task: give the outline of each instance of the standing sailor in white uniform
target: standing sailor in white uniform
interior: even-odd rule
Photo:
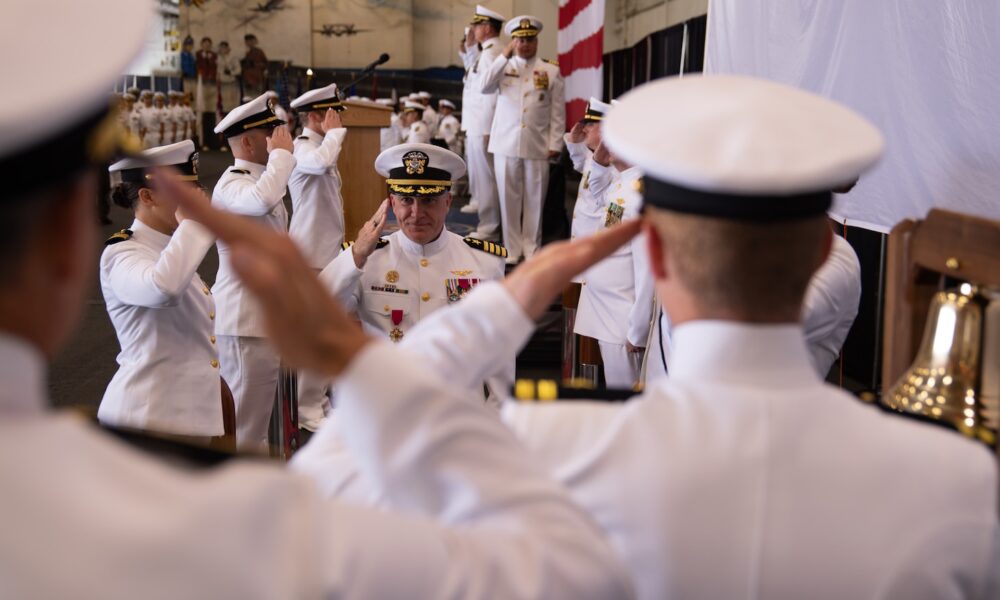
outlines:
[[[344,215],[341,191],[342,181],[337,165],[347,131],[338,114],[346,108],[340,101],[336,83],[322,88],[309,91],[291,102],[291,107],[297,111],[303,123],[302,135],[296,138],[294,153],[296,164],[288,183],[292,201],[292,213],[288,234],[296,243],[311,266],[318,272],[331,262],[340,252],[344,239]],[[329,380],[303,371],[298,374],[298,414],[300,427],[315,432],[325,415],[328,404],[325,393]]]
[[[544,26],[535,16],[523,15],[510,20],[504,29],[513,39],[487,68],[480,80],[480,90],[484,93],[499,93],[488,147],[493,156],[501,208],[503,241],[509,252],[508,263],[515,263],[523,257],[531,257],[541,244],[541,226],[542,206],[547,188],[550,159],[560,156],[565,130],[564,82],[558,66],[548,61],[537,58],[538,36]]]
[[[489,137],[496,108],[497,90],[485,94],[481,90],[481,79],[503,48],[499,38],[505,18],[501,14],[477,4],[470,26],[470,30],[459,50],[466,71],[463,93],[462,117],[461,126],[466,135],[466,158],[468,169],[470,203],[462,208],[462,212],[478,213],[479,223],[472,237],[497,242],[500,238],[500,208],[492,154],[488,151]]]
[[[110,237],[100,259],[100,280],[105,302],[121,348],[117,359],[120,366],[106,389],[97,416],[104,423],[180,435],[208,438],[223,435],[218,348],[210,316],[216,309],[209,288],[195,272],[216,238],[198,223],[186,218],[173,198],[152,190],[153,166],[173,166],[183,174],[179,178],[198,186],[198,155],[192,141],[158,147],[112,164],[109,170],[118,183],[112,190],[113,202],[136,212],[132,226]]]
[[[266,448],[268,427],[279,373],[280,358],[267,337],[260,307],[236,276],[232,266],[229,247],[221,239],[218,244],[219,270],[213,289],[216,300],[215,330],[218,340],[222,374],[232,390],[236,407],[237,444],[241,448]],[[283,199],[289,178],[296,164],[291,137],[283,123],[274,113],[268,95],[264,94],[230,112],[215,128],[215,133],[225,136],[235,159],[234,166],[222,175],[213,191],[212,204],[218,208],[249,217],[271,229],[283,232],[287,230],[288,218]]]

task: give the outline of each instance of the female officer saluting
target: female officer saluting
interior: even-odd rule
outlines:
[[[120,366],[105,392],[97,415],[102,422],[180,435],[206,437],[223,435],[223,426],[218,355],[213,334],[214,304],[210,291],[195,271],[216,238],[199,224],[186,218],[174,200],[152,190],[153,166],[174,166],[194,185],[198,185],[197,156],[193,142],[187,141],[151,149],[137,156],[122,160],[109,167],[113,179],[121,178],[111,193],[114,203],[134,210],[135,219],[131,227],[111,236],[100,260],[100,281],[107,308],[121,346],[117,360]]]

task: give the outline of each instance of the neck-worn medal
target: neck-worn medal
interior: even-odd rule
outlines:
[[[398,327],[402,321],[403,317],[403,310],[399,309],[391,310],[391,319],[394,326],[390,332],[389,337],[392,342],[398,342],[402,339],[404,334],[402,330]]]

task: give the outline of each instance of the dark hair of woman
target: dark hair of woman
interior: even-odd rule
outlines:
[[[139,192],[143,186],[138,183],[130,182],[122,182],[112,188],[110,195],[112,202],[116,205],[128,209],[134,209],[139,197]]]

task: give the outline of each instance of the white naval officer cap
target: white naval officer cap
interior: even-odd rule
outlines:
[[[425,91],[419,91],[417,94],[420,99],[429,99],[431,98],[431,94],[429,92]]]
[[[166,98],[166,94],[164,92],[160,91],[156,91],[153,95],[155,100],[156,99],[164,99]]]
[[[387,178],[387,184],[391,193],[410,196],[435,196],[450,190],[453,181],[458,179],[466,172],[466,166],[462,158],[449,150],[429,144],[417,143],[406,143],[389,148],[379,154],[375,162],[375,168],[379,175]]]
[[[477,5],[472,19],[470,24],[477,24],[491,21],[495,21],[499,27],[505,19],[502,15],[481,5]]]
[[[227,138],[234,137],[250,130],[260,128],[269,130],[286,123],[276,116],[273,109],[273,101],[266,92],[252,100],[241,105],[229,112],[223,120],[214,128],[214,132],[223,134]]]
[[[731,75],[690,75],[683,78],[668,78],[645,84],[624,95],[604,119],[603,140],[614,154],[644,172],[644,203],[677,212],[738,220],[770,221],[822,215],[831,206],[832,189],[853,180],[876,163],[885,148],[882,135],[872,123],[848,107],[809,92],[762,79]],[[656,119],[648,119],[649,114],[661,115]]]
[[[611,104],[605,103],[593,97],[590,97],[586,109],[584,116],[582,119],[583,122],[599,122],[603,120],[604,116],[611,110],[612,106]]]
[[[396,102],[391,98],[378,98],[374,101],[381,105],[389,106],[393,106]]]
[[[298,112],[317,111],[324,111],[331,108],[339,112],[346,109],[339,98],[337,85],[335,83],[324,87],[308,91],[293,100],[290,104],[291,108],[295,108]]]
[[[441,99],[438,103],[439,108],[440,107],[447,107],[453,109],[457,108],[456,107],[454,103],[447,99]]]
[[[521,15],[511,19],[505,26],[505,33],[510,36],[515,38],[520,37],[533,37],[538,35],[543,29],[543,23],[537,17],[530,15]]]
[[[422,104],[409,99],[404,102],[403,107],[401,112],[411,112],[413,111],[422,113],[426,107]]]
[[[125,158],[111,165],[108,170],[111,174],[119,173],[122,182],[143,183],[152,179],[152,175],[146,172],[151,167],[173,167],[180,172],[179,180],[198,182],[198,153],[192,140],[185,140],[174,144],[152,148],[144,151],[139,154]]]
[[[5,87],[4,100],[0,108],[0,178],[3,182],[2,197],[14,199],[21,198],[23,194],[67,180],[89,167],[104,163],[121,151],[138,151],[140,147],[121,125],[116,112],[118,102],[110,103],[108,91],[143,47],[154,13],[153,3],[130,0],[94,0],[86,2],[63,0],[11,0],[5,3],[0,50],[8,58],[0,64],[0,78],[12,84]],[[52,43],[34,44],[42,30]],[[59,77],[38,77],[39,73],[57,73]],[[43,166],[53,166],[44,170],[45,176],[38,176]]]

